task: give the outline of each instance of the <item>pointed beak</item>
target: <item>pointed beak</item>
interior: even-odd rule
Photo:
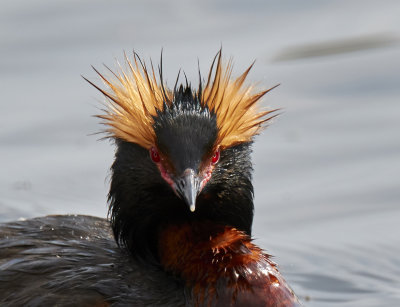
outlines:
[[[198,176],[193,169],[187,168],[183,173],[181,177],[176,178],[175,183],[175,189],[177,193],[185,202],[189,207],[191,212],[195,211],[196,202],[196,198],[200,190],[200,180]]]

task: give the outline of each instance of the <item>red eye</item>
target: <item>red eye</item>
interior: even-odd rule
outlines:
[[[153,162],[157,163],[160,162],[160,157],[158,152],[156,148],[154,147],[153,146],[150,150],[150,154],[151,158],[153,161]]]
[[[220,151],[218,148],[214,153],[214,155],[213,155],[211,160],[213,164],[215,164],[219,161],[220,155]]]

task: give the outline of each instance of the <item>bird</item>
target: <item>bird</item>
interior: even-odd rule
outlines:
[[[104,108],[98,116],[105,128],[101,132],[115,143],[116,151],[111,170],[108,219],[82,215],[54,215],[0,224],[0,306],[7,306],[230,306],[301,306],[300,302],[279,271],[271,256],[253,242],[251,230],[254,214],[251,153],[254,139],[276,114],[276,110],[262,110],[259,106],[262,97],[273,88],[257,92],[254,86],[246,81],[254,62],[238,78],[232,78],[233,60],[224,61],[220,49],[213,59],[207,78],[203,79],[199,68],[199,83],[196,90],[186,79],[180,83],[180,72],[173,88],[169,88],[163,78],[162,57],[157,72],[152,63],[149,67],[134,51],[132,60],[125,54],[125,67],[119,63],[115,71],[106,66],[109,77],[93,68],[103,83],[102,87],[83,77],[105,96]]]

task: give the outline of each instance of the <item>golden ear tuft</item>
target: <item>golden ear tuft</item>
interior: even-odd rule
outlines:
[[[160,65],[160,81],[156,79],[153,64],[150,72],[135,52],[132,63],[125,54],[126,69],[122,68],[120,64],[117,73],[106,67],[113,75],[113,80],[109,79],[93,68],[109,89],[104,90],[85,78],[88,82],[106,96],[107,100],[105,114],[97,115],[107,127],[105,131],[110,137],[119,138],[139,145],[149,150],[156,142],[156,137],[153,125],[157,111],[163,111],[164,103],[168,106],[174,103],[174,93],[164,87]],[[241,75],[231,81],[232,63],[231,59],[225,67],[222,63],[220,50],[215,57],[209,72],[207,82],[204,88],[199,88],[196,94],[200,97],[203,107],[207,107],[216,114],[217,120],[218,135],[215,147],[219,146],[223,149],[244,142],[251,141],[252,137],[260,132],[264,123],[277,115],[267,117],[267,115],[277,110],[265,111],[258,110],[257,103],[266,93],[276,87],[260,92],[253,93],[253,86],[243,86],[244,82],[253,64]]]
[[[163,86],[158,84],[152,64],[151,66],[151,76],[146,66],[135,52],[133,64],[125,54],[125,60],[127,68],[124,70],[118,62],[119,69],[116,73],[107,68],[114,75],[114,80],[110,81],[93,67],[96,72],[102,79],[108,90],[103,90],[85,78],[88,82],[105,95],[108,101],[106,105],[105,114],[96,116],[104,120],[103,124],[109,126],[105,131],[111,137],[119,138],[139,145],[149,150],[155,143],[155,133],[153,127],[154,120],[153,117],[157,115],[157,110],[162,110],[164,102],[168,104],[172,101],[172,92],[164,90]]]
[[[277,110],[260,111],[257,107],[257,102],[268,92],[278,86],[277,85],[267,90],[256,93],[253,93],[253,87],[243,85],[246,78],[254,63],[248,67],[244,73],[234,80],[231,80],[232,62],[230,59],[227,65],[223,68],[221,57],[221,49],[215,57],[210,69],[207,82],[201,93],[202,104],[215,112],[217,116],[218,134],[217,145],[226,148],[235,145],[239,143],[251,141],[252,137],[258,134],[262,128],[263,124],[278,115],[267,116]]]

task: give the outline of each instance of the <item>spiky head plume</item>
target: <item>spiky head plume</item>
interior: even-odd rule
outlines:
[[[114,76],[113,80],[107,78],[96,70],[108,89],[104,90],[87,80],[107,97],[109,102],[103,115],[98,115],[108,127],[105,131],[112,137],[135,143],[146,149],[150,149],[156,142],[156,136],[153,124],[158,111],[162,111],[166,106],[170,106],[175,103],[177,91],[173,91],[165,87],[162,76],[162,62],[159,68],[159,79],[158,81],[152,63],[150,71],[135,52],[133,62],[125,56],[125,60],[128,68],[124,71],[120,64],[117,72],[110,71]],[[205,86],[200,82],[198,90],[193,93],[194,97],[198,97],[203,108],[207,108],[216,115],[218,131],[215,147],[227,148],[243,142],[251,141],[252,137],[259,133],[263,123],[277,115],[266,116],[277,110],[260,111],[257,104],[261,97],[274,88],[259,92],[254,92],[253,86],[243,84],[253,64],[236,79],[231,80],[232,66],[232,60],[228,61],[227,65],[223,65],[220,50],[215,57],[212,63]]]

